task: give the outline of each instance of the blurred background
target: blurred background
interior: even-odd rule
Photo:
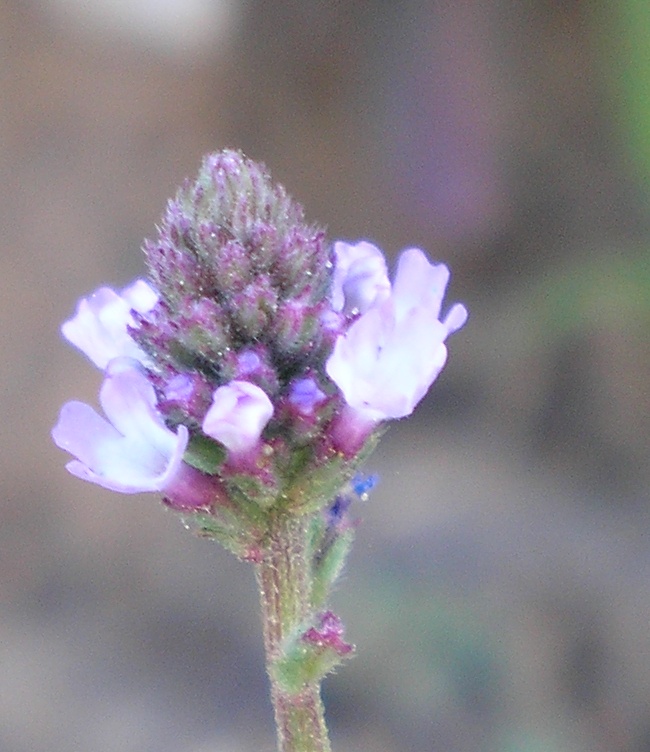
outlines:
[[[376,752],[648,752],[650,748],[650,378],[650,5],[644,1],[492,0],[338,2],[317,0],[0,0],[0,380],[1,386],[0,603],[0,750],[8,752],[239,752],[275,749],[253,573],[211,542],[195,539],[153,497],[121,497],[71,478],[48,435],[63,402],[75,397],[95,404],[100,374],[58,334],[80,297],[104,283],[119,288],[145,271],[140,249],[182,178],[196,174],[202,153],[231,145],[262,161],[334,239],[372,239],[392,257],[404,247],[419,245],[454,270],[449,302],[462,299],[471,312],[469,325],[452,339],[450,363],[413,419],[393,426],[366,468],[381,478],[369,501],[358,505],[359,539],[334,603],[359,654],[324,684],[334,749]]]

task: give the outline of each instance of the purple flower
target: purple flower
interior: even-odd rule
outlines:
[[[166,381],[158,407],[165,416],[170,417],[176,422],[177,419],[189,419],[193,422],[200,423],[211,401],[212,393],[212,386],[206,377],[196,372],[190,373],[179,373]]]
[[[276,414],[280,421],[290,430],[292,439],[301,443],[309,442],[317,438],[320,434],[320,429],[323,424],[330,416],[329,405],[332,399],[319,387],[319,379],[314,375],[307,374],[302,377],[292,380],[289,384],[288,392],[277,403]]]
[[[348,313],[363,313],[373,306],[390,296],[390,288],[384,256],[380,250],[370,243],[363,241],[353,245],[340,241],[333,244],[336,260],[332,283],[331,301],[333,310]]]
[[[316,410],[327,398],[326,394],[319,388],[315,379],[310,377],[295,380],[291,385],[288,401],[291,406],[299,413],[304,416],[312,416]]]
[[[224,355],[221,371],[225,381],[245,381],[256,384],[268,394],[275,394],[279,388],[277,371],[273,364],[273,358],[268,348],[261,344],[257,344],[253,347],[243,349],[238,352],[231,350]]]
[[[62,332],[66,339],[88,356],[97,367],[104,369],[113,358],[123,356],[130,357],[142,362],[146,361],[146,356],[129,335],[127,327],[135,324],[131,311],[146,313],[154,307],[158,300],[158,294],[143,280],[137,280],[119,294],[107,287],[100,288],[87,298],[81,299],[74,317],[63,324]]]
[[[401,254],[394,284],[388,297],[381,296],[352,324],[344,335],[339,336],[326,366],[327,373],[341,390],[352,413],[345,416],[350,431],[357,436],[354,443],[378,421],[408,416],[425,394],[444,366],[447,356],[445,341],[448,335],[462,327],[468,316],[463,305],[455,304],[444,319],[440,320],[441,306],[450,273],[444,264],[431,264],[420,249],[408,249]]]
[[[63,407],[57,424],[51,433],[56,445],[77,457],[65,467],[74,475],[108,489],[124,493],[136,493],[150,491],[163,491],[173,498],[176,484],[186,485],[187,479],[183,477],[182,460],[188,441],[188,429],[181,425],[176,434],[166,427],[156,408],[156,399],[154,389],[136,361],[126,358],[113,359],[108,367],[105,380],[100,391],[100,403],[108,420],[101,417],[89,405],[75,401],[66,403]]]
[[[213,396],[212,404],[204,418],[203,425],[204,433],[220,442],[235,454],[245,453],[255,448],[258,444],[263,430],[273,414],[273,406],[269,398],[261,388],[247,381],[235,380],[216,389]]]

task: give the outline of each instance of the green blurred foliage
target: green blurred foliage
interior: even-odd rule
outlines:
[[[607,17],[601,26],[608,48],[602,59],[609,69],[608,73],[614,88],[614,95],[620,102],[619,118],[623,128],[625,140],[632,160],[644,179],[650,181],[650,4],[645,0],[623,0],[608,4],[606,12],[608,17],[613,16],[614,24],[607,23]]]
[[[594,328],[621,328],[631,332],[641,327],[645,332],[650,322],[650,254],[645,250],[632,253],[614,249],[605,253],[599,252],[570,265],[551,270],[539,281],[534,302],[530,309],[533,318],[548,332],[557,337],[584,332]]]

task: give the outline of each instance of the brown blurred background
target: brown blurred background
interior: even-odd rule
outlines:
[[[152,233],[166,201],[207,151],[231,145],[262,161],[334,238],[370,238],[391,254],[416,244],[454,269],[449,301],[465,301],[471,321],[452,341],[450,363],[413,420],[393,426],[367,468],[382,480],[363,506],[357,545],[334,603],[359,651],[355,660],[326,681],[325,692],[335,751],[384,752],[648,752],[650,748],[650,527],[648,450],[650,446],[650,212],[650,18],[642,0],[591,3],[544,0],[345,2],[302,0],[0,0],[0,216],[2,493],[0,497],[0,752],[240,752],[275,748],[252,572],[214,545],[194,538],[151,497],[121,497],[70,478],[48,435],[62,403],[74,397],[95,403],[100,374],[60,338],[58,328],[82,295],[105,283],[118,288],[145,271],[139,244]]]

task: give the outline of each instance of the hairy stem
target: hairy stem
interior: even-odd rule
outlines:
[[[289,693],[280,686],[272,670],[275,662],[283,656],[283,644],[294,635],[311,615],[310,589],[311,585],[311,563],[306,548],[308,516],[296,517],[280,513],[271,520],[267,545],[256,570],[261,602],[267,668],[271,682],[271,693],[278,735],[278,748],[280,752],[331,752],[318,681],[305,684],[296,693]]]

